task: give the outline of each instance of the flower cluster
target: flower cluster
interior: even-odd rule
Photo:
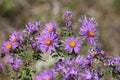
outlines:
[[[18,58],[10,57],[10,59],[4,61],[8,64],[11,64],[14,71],[15,69],[15,71],[19,70],[20,65],[22,64],[22,60]]]
[[[75,57],[77,58],[72,58],[68,59],[62,58],[54,65],[52,69],[49,70],[51,71],[46,71],[52,74],[52,80],[55,80],[53,79],[57,80],[56,79],[56,75],[61,75],[60,79],[58,80],[100,80],[103,76],[100,65],[99,66],[97,65],[96,67],[92,65],[97,63],[94,63],[94,59],[98,57],[99,56],[105,56],[101,53],[99,53],[95,51],[91,50],[91,51],[92,52],[88,51],[88,55],[92,55],[94,54],[90,54],[94,52],[95,53],[93,58],[92,56],[91,58],[87,56],[86,57],[80,56]],[[43,73],[45,72],[41,73],[37,76],[36,75],[36,80],[42,79],[45,79],[41,77],[42,76],[38,76],[44,74],[44,76],[46,76],[49,74],[45,74]],[[51,76],[50,74],[49,76]],[[39,77],[39,79],[37,78]]]
[[[74,14],[70,11],[65,11],[63,15],[63,19],[65,20],[66,24],[66,26],[67,28],[71,28],[72,26],[72,21]]]
[[[53,20],[50,21],[44,24],[44,28],[42,30],[41,27],[41,22],[39,21],[32,23],[29,22],[26,26],[26,27],[22,34],[16,31],[11,34],[8,41],[4,42],[1,48],[0,57],[5,59],[5,65],[1,64],[4,62],[0,62],[0,74],[4,70],[3,67],[6,66],[10,65],[12,69],[8,70],[10,74],[9,80],[34,80],[33,77],[36,80],[100,80],[106,76],[107,76],[108,71],[113,78],[119,80],[120,78],[120,57],[116,56],[110,56],[103,50],[101,48],[97,43],[98,43],[98,39],[99,35],[97,29],[98,24],[96,22],[94,18],[90,18],[86,16],[85,16],[81,19],[79,21],[81,24],[78,34],[74,34],[74,32],[72,28],[72,24],[74,19],[74,14],[70,11],[65,11],[63,15],[63,20],[65,21],[65,25],[64,29],[59,30],[61,25],[59,25]],[[46,70],[42,70],[39,74],[37,70],[35,66],[37,60],[45,61],[48,60],[41,57],[45,54],[49,54],[52,58],[57,57],[57,59],[55,63],[50,69]],[[81,51],[81,50],[83,46],[87,46],[87,50],[89,48],[88,52],[84,51]],[[86,56],[84,55],[82,54],[86,54]]]

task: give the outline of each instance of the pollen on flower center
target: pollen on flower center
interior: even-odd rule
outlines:
[[[47,44],[48,46],[52,44],[52,41],[51,40],[47,40],[46,42],[46,46]]]
[[[75,47],[76,43],[75,41],[71,41],[70,44],[71,47]]]
[[[53,29],[51,28],[47,31],[52,32],[53,32]]]
[[[46,79],[49,80],[53,80],[50,78]]]
[[[94,56],[94,55],[98,54],[94,51],[90,52],[90,54]]]
[[[95,35],[93,31],[88,31],[88,36],[93,37],[95,36],[93,35]]]
[[[6,47],[7,50],[11,49],[12,47],[11,43],[10,45],[9,43]]]

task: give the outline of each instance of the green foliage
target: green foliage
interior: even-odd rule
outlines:
[[[114,7],[117,14],[119,15],[120,13],[120,0],[113,0],[113,7]]]

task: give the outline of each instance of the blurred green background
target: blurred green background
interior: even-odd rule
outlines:
[[[99,25],[100,39],[100,43],[102,43],[102,47],[106,50],[106,52],[116,55],[119,55],[120,53],[120,0],[0,0],[0,34],[1,38],[0,41],[0,45],[1,45],[3,41],[8,39],[8,35],[12,32],[16,30],[18,31],[22,31],[25,27],[25,24],[28,22],[34,22],[39,20],[43,23],[42,24],[52,19],[54,19],[59,22],[62,22],[62,15],[65,10],[70,10],[74,12],[76,22],[79,18],[80,20],[81,15],[85,15],[85,14],[92,17],[96,17],[95,18]],[[80,25],[78,23],[73,26],[75,31],[77,30],[78,32]]]

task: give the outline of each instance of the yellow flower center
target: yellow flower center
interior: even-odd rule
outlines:
[[[93,31],[88,31],[88,36],[93,37],[95,36],[93,35],[95,35]]]
[[[12,47],[11,43],[10,45],[9,43],[6,47],[7,50],[11,49]]]
[[[53,29],[51,27],[48,31],[51,33],[52,31],[53,33]]]
[[[53,80],[50,78],[46,79],[49,80]]]
[[[71,41],[70,44],[71,47],[75,47],[76,43],[75,41]]]
[[[90,52],[90,54],[94,56],[94,55],[98,54],[94,51]]]
[[[52,44],[52,41],[48,39],[46,42],[46,46],[47,44],[48,46]]]

